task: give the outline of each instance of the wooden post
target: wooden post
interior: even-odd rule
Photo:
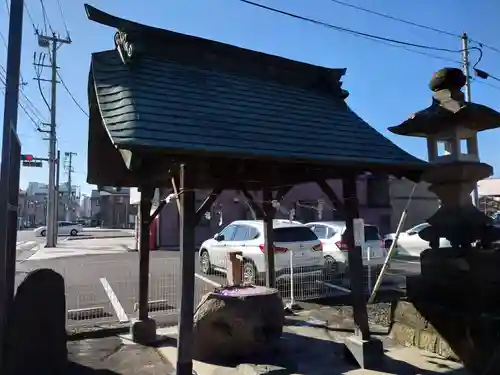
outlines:
[[[263,190],[263,194],[264,226],[264,245],[266,269],[266,286],[270,288],[275,288],[276,286],[275,264],[274,249],[274,243],[273,220],[275,211],[272,205],[272,200],[273,198],[271,189],[266,186]]]
[[[239,251],[235,251],[228,254],[228,263],[229,265],[227,275],[229,285],[233,285],[237,286],[242,284],[242,262],[241,258],[243,253]]]
[[[154,192],[154,188],[146,187],[140,187],[141,199],[140,198],[139,236],[139,251],[140,255],[139,266],[139,320],[144,321],[148,320],[148,311],[149,271],[150,253],[149,238],[150,214]]]
[[[177,354],[176,375],[193,375],[193,326],[195,279],[195,231],[196,221],[195,196],[193,180],[194,179],[193,172],[189,170],[184,163],[180,167],[180,232],[180,240],[181,284],[181,298],[179,320],[179,329],[177,345]]]
[[[357,328],[357,333],[364,340],[370,340],[370,335],[366,303],[364,293],[364,289],[362,253],[361,247],[356,247],[354,239],[354,230],[353,219],[358,218],[359,214],[357,194],[357,183],[356,176],[351,176],[343,179],[343,189],[344,205],[346,212],[346,230],[344,235],[348,248],[348,258],[350,285],[352,295],[353,313],[354,322]]]

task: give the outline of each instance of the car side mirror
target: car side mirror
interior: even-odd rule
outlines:
[[[214,235],[214,239],[219,242],[224,240],[224,238],[225,238],[223,234],[218,233]]]

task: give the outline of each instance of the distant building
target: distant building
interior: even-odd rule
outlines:
[[[85,194],[83,194],[80,203],[80,217],[85,218],[89,218],[92,216],[91,212],[91,197]]]
[[[482,211],[492,216],[497,214],[500,210],[500,178],[489,178],[478,182],[478,187],[479,201],[478,208]]]
[[[94,225],[102,225],[107,228],[133,228],[134,224],[134,218],[138,209],[135,206],[130,204],[130,190],[127,188],[118,189],[111,187],[105,187],[102,191],[92,190],[90,198],[90,217],[92,220]]]

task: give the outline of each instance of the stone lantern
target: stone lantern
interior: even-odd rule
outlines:
[[[421,274],[407,277],[407,301],[399,301],[394,314],[395,324],[390,334],[398,341],[405,343],[411,342],[423,349],[459,359],[472,374],[500,374],[500,358],[497,350],[500,346],[500,326],[498,318],[500,314],[500,253],[491,246],[492,242],[500,240],[500,228],[493,226],[492,219],[473,206],[470,194],[477,182],[492,175],[493,170],[490,165],[480,162],[477,144],[478,132],[500,127],[500,113],[483,105],[466,102],[461,89],[465,83],[465,77],[461,70],[454,68],[445,68],[434,74],[429,86],[433,92],[432,104],[427,108],[416,113],[401,124],[388,129],[395,134],[427,138],[430,167],[421,178],[430,183],[429,189],[436,194],[441,201],[441,205],[435,214],[426,220],[431,225],[419,233],[420,237],[429,242],[430,248],[421,252]],[[441,238],[448,239],[452,247],[440,248]],[[439,154],[440,143],[445,151]]]
[[[474,103],[466,102],[464,94],[461,90],[465,83],[465,77],[462,71],[456,68],[445,68],[434,74],[429,86],[433,92],[432,103],[429,107],[416,113],[399,125],[389,128],[392,133],[427,138],[428,157],[431,167],[422,178],[431,184],[429,189],[437,195],[441,202],[439,210],[427,221],[431,226],[420,234],[422,238],[429,241],[431,248],[439,248],[439,238],[443,237],[449,239],[455,249],[467,250],[478,240],[488,240],[491,236],[491,219],[473,206],[470,194],[477,182],[492,175],[493,171],[491,166],[479,161],[477,132],[500,127],[500,113],[488,107]],[[440,154],[441,144],[443,149]]]

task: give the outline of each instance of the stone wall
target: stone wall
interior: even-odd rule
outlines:
[[[417,310],[412,303],[404,300],[393,302],[392,311],[392,323],[390,333],[391,338],[402,345],[407,346],[412,346],[434,353],[451,360],[459,361],[458,357],[453,351],[448,344],[439,334],[436,330]]]

